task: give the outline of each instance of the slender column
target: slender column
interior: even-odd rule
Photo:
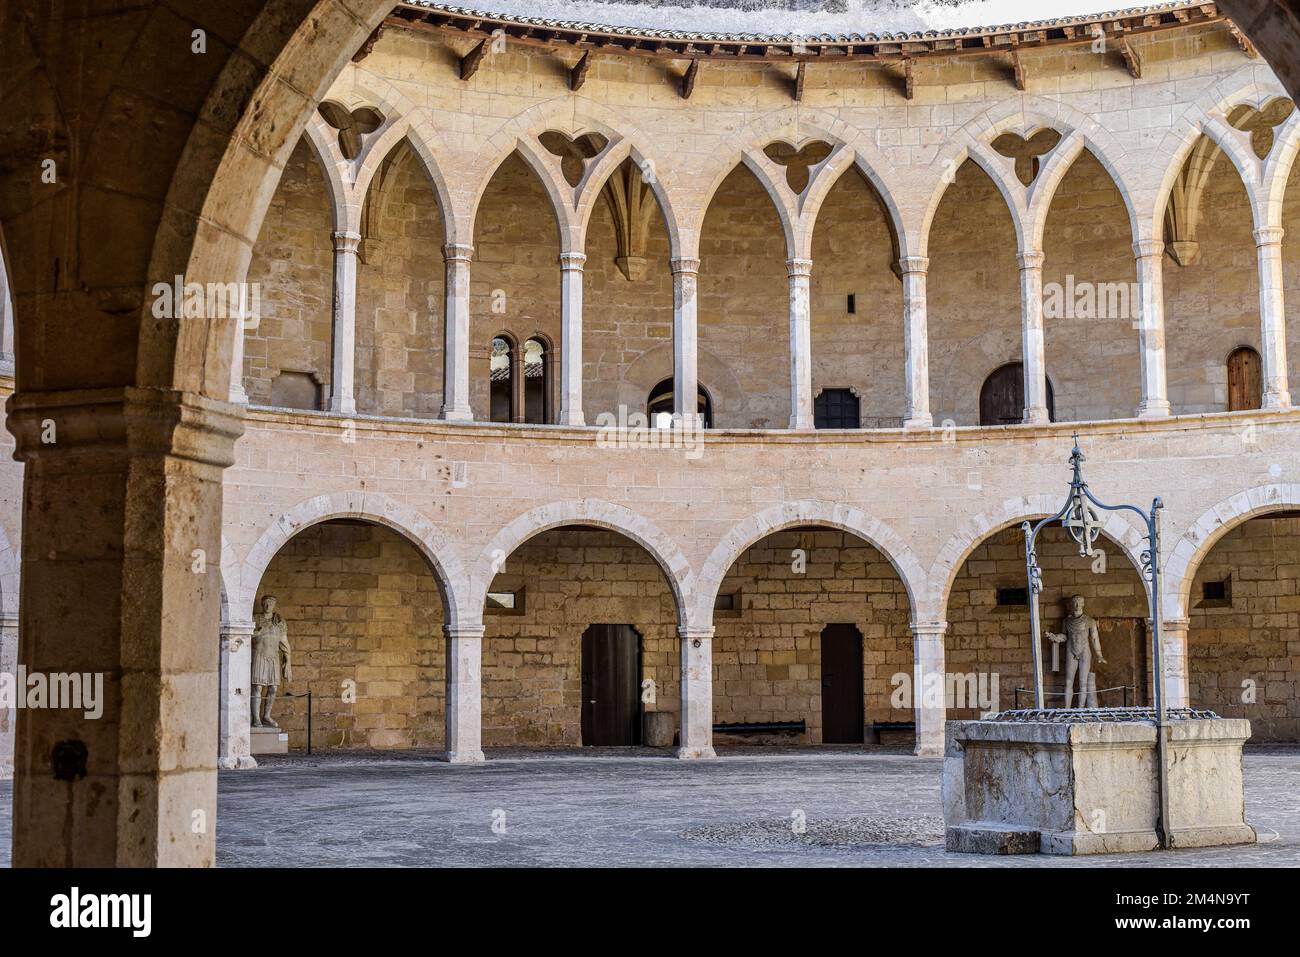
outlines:
[[[89,867],[208,866],[214,864],[219,700],[219,566],[221,523],[221,470],[232,463],[242,421],[227,404],[193,394],[127,387],[61,392],[19,392],[9,399],[7,426],[15,435],[18,458],[24,462],[23,554],[19,662],[30,673],[80,673],[103,685],[96,708],[21,709],[18,713],[15,755],[13,862],[16,867],[57,866]]]
[[[470,319],[470,282],[473,247],[468,245],[448,244],[443,247],[445,266],[444,397],[440,418],[449,421],[470,421],[473,417],[470,401],[469,381]]]
[[[786,261],[789,279],[789,304],[791,371],[791,413],[789,427],[793,429],[810,429],[814,427],[811,371],[810,293],[811,260],[790,259]]]
[[[1188,643],[1190,622],[1187,618],[1164,618],[1162,622],[1162,652],[1165,674],[1166,706],[1172,708],[1189,707]]]
[[[446,760],[451,763],[477,763],[485,760],[481,744],[481,715],[482,681],[481,674],[483,625],[457,627],[445,626],[446,646],[446,671],[445,734]]]
[[[248,396],[243,383],[244,373],[245,336],[244,319],[240,315],[234,321],[232,357],[229,396],[229,401],[235,404],[242,405],[248,405]]]
[[[351,232],[334,232],[333,356],[331,390],[329,411],[350,415],[355,413],[355,357],[356,345],[355,324],[356,302],[357,250],[361,238],[359,234]]]
[[[14,344],[14,323],[13,304],[10,296],[8,280],[2,254],[0,256],[0,373],[13,374],[15,369]]]
[[[1022,329],[1022,360],[1024,380],[1024,398],[1023,421],[1027,423],[1045,423],[1049,421],[1047,402],[1042,289],[1042,267],[1045,256],[1039,251],[1019,253]]]
[[[14,770],[14,751],[16,712],[15,707],[0,707],[0,780],[12,779]],[[16,675],[18,658],[18,621],[16,617],[5,616],[0,618],[0,676],[9,675]]]
[[[1266,227],[1254,231],[1258,260],[1263,380],[1263,396],[1262,407],[1266,409],[1287,408],[1291,405],[1287,361],[1286,318],[1284,306],[1282,246],[1284,231],[1281,227]]]
[[[220,634],[220,695],[219,718],[218,768],[223,770],[256,768],[257,764],[251,753],[251,734],[250,730],[251,710],[251,640],[254,628],[253,622],[223,623]]]
[[[945,658],[944,637],[947,626],[947,621],[912,622],[914,667],[913,684],[913,704],[916,728],[915,754],[923,756],[938,756],[943,754],[946,717],[945,682]]]
[[[707,759],[716,757],[712,742],[713,713],[712,700],[712,683],[713,677],[712,654],[713,629],[678,628],[681,641],[681,675],[680,679],[681,711],[680,741],[677,757],[683,759]]]
[[[677,424],[683,428],[697,430],[704,425],[698,407],[697,277],[700,263],[698,259],[677,258],[671,261],[674,292],[674,411]]]
[[[582,322],[583,306],[583,272],[586,256],[578,251],[560,254],[562,314],[561,373],[561,399],[559,425],[585,426],[582,402],[583,370]]]
[[[1142,418],[1156,418],[1170,416],[1171,409],[1167,394],[1164,315],[1162,276],[1163,241],[1144,240],[1133,244],[1138,276],[1140,351],[1142,398],[1137,414]]]
[[[927,280],[929,260],[925,257],[901,257],[899,263],[903,286],[904,329],[906,373],[907,406],[904,428],[915,429],[932,428],[933,420],[929,405]]]

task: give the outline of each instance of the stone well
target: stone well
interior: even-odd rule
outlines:
[[[1149,851],[1159,848],[1159,793],[1156,726],[1150,708],[1003,713],[984,720],[951,722],[947,726],[943,787],[947,851],[966,853],[1039,853],[1073,855]],[[1248,720],[1220,718],[1209,712],[1178,709],[1169,711],[1168,764],[1170,846],[1176,848],[1255,843],[1255,831],[1245,820],[1241,747],[1251,733]]]

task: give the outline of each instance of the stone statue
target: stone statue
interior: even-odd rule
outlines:
[[[1055,644],[1066,642],[1066,653],[1065,708],[1072,708],[1075,676],[1078,675],[1080,708],[1098,708],[1095,678],[1090,682],[1094,652],[1098,664],[1105,664],[1106,660],[1102,654],[1096,620],[1084,613],[1084,597],[1076,595],[1069,599],[1070,614],[1063,620],[1064,633],[1046,632],[1046,637]]]
[[[255,626],[252,641],[252,657],[251,680],[252,699],[251,726],[278,729],[278,725],[271,716],[277,691],[281,681],[291,681],[291,652],[285,620],[274,611],[278,600],[273,596],[267,595],[262,598],[262,613],[254,615]]]

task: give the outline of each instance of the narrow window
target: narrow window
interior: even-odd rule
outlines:
[[[509,339],[498,336],[492,340],[490,363],[490,422],[512,422],[514,418],[514,401],[512,371],[513,348]]]
[[[549,395],[550,397],[549,368],[547,351],[544,343],[536,338],[531,338],[525,341],[523,359],[525,423],[541,424],[550,422]]]

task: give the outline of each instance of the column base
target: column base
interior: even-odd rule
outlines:
[[[716,759],[717,755],[713,747],[710,745],[702,748],[694,747],[679,747],[676,753],[676,757],[681,760],[705,760]]]
[[[249,405],[249,397],[242,384],[231,388],[229,398],[229,402],[234,405],[245,406]],[[0,372],[2,372],[3,368],[0,368]]]
[[[351,401],[342,403],[335,403],[332,399],[327,411],[337,414],[351,416],[356,414],[356,409],[355,402]]]
[[[1137,417],[1141,419],[1149,419],[1170,417],[1171,413],[1171,406],[1169,402],[1163,400],[1158,402],[1142,403],[1137,410]]]
[[[1289,391],[1283,392],[1265,392],[1262,398],[1262,408],[1266,410],[1277,409],[1286,409],[1291,408],[1292,404],[1291,395]]]
[[[440,410],[439,417],[442,421],[457,422],[468,422],[473,421],[473,413],[471,409],[467,408],[449,408],[445,406]]]
[[[471,750],[449,751],[445,752],[444,759],[448,764],[473,764],[484,763],[486,759],[484,753],[481,749],[469,749]]]
[[[672,427],[684,431],[701,431],[704,427],[704,422],[703,417],[699,412],[694,413],[674,414]]]
[[[561,409],[558,419],[558,424],[563,426],[578,427],[585,427],[585,419],[582,411],[569,411]]]
[[[933,417],[930,412],[904,419],[903,426],[904,430],[927,430],[934,428]]]
[[[241,757],[220,758],[218,761],[218,770],[241,770],[254,769],[258,767],[256,760],[250,756],[239,756]]]
[[[808,431],[814,429],[814,422],[810,420],[802,420],[795,416],[791,416],[789,423],[789,430]]]
[[[1050,418],[1048,411],[1045,407],[1033,407],[1024,409],[1022,424],[1046,424],[1050,422]]]
[[[924,741],[918,740],[913,750],[914,755],[920,757],[941,757],[944,755],[945,747],[944,741],[941,735],[938,741]]]

